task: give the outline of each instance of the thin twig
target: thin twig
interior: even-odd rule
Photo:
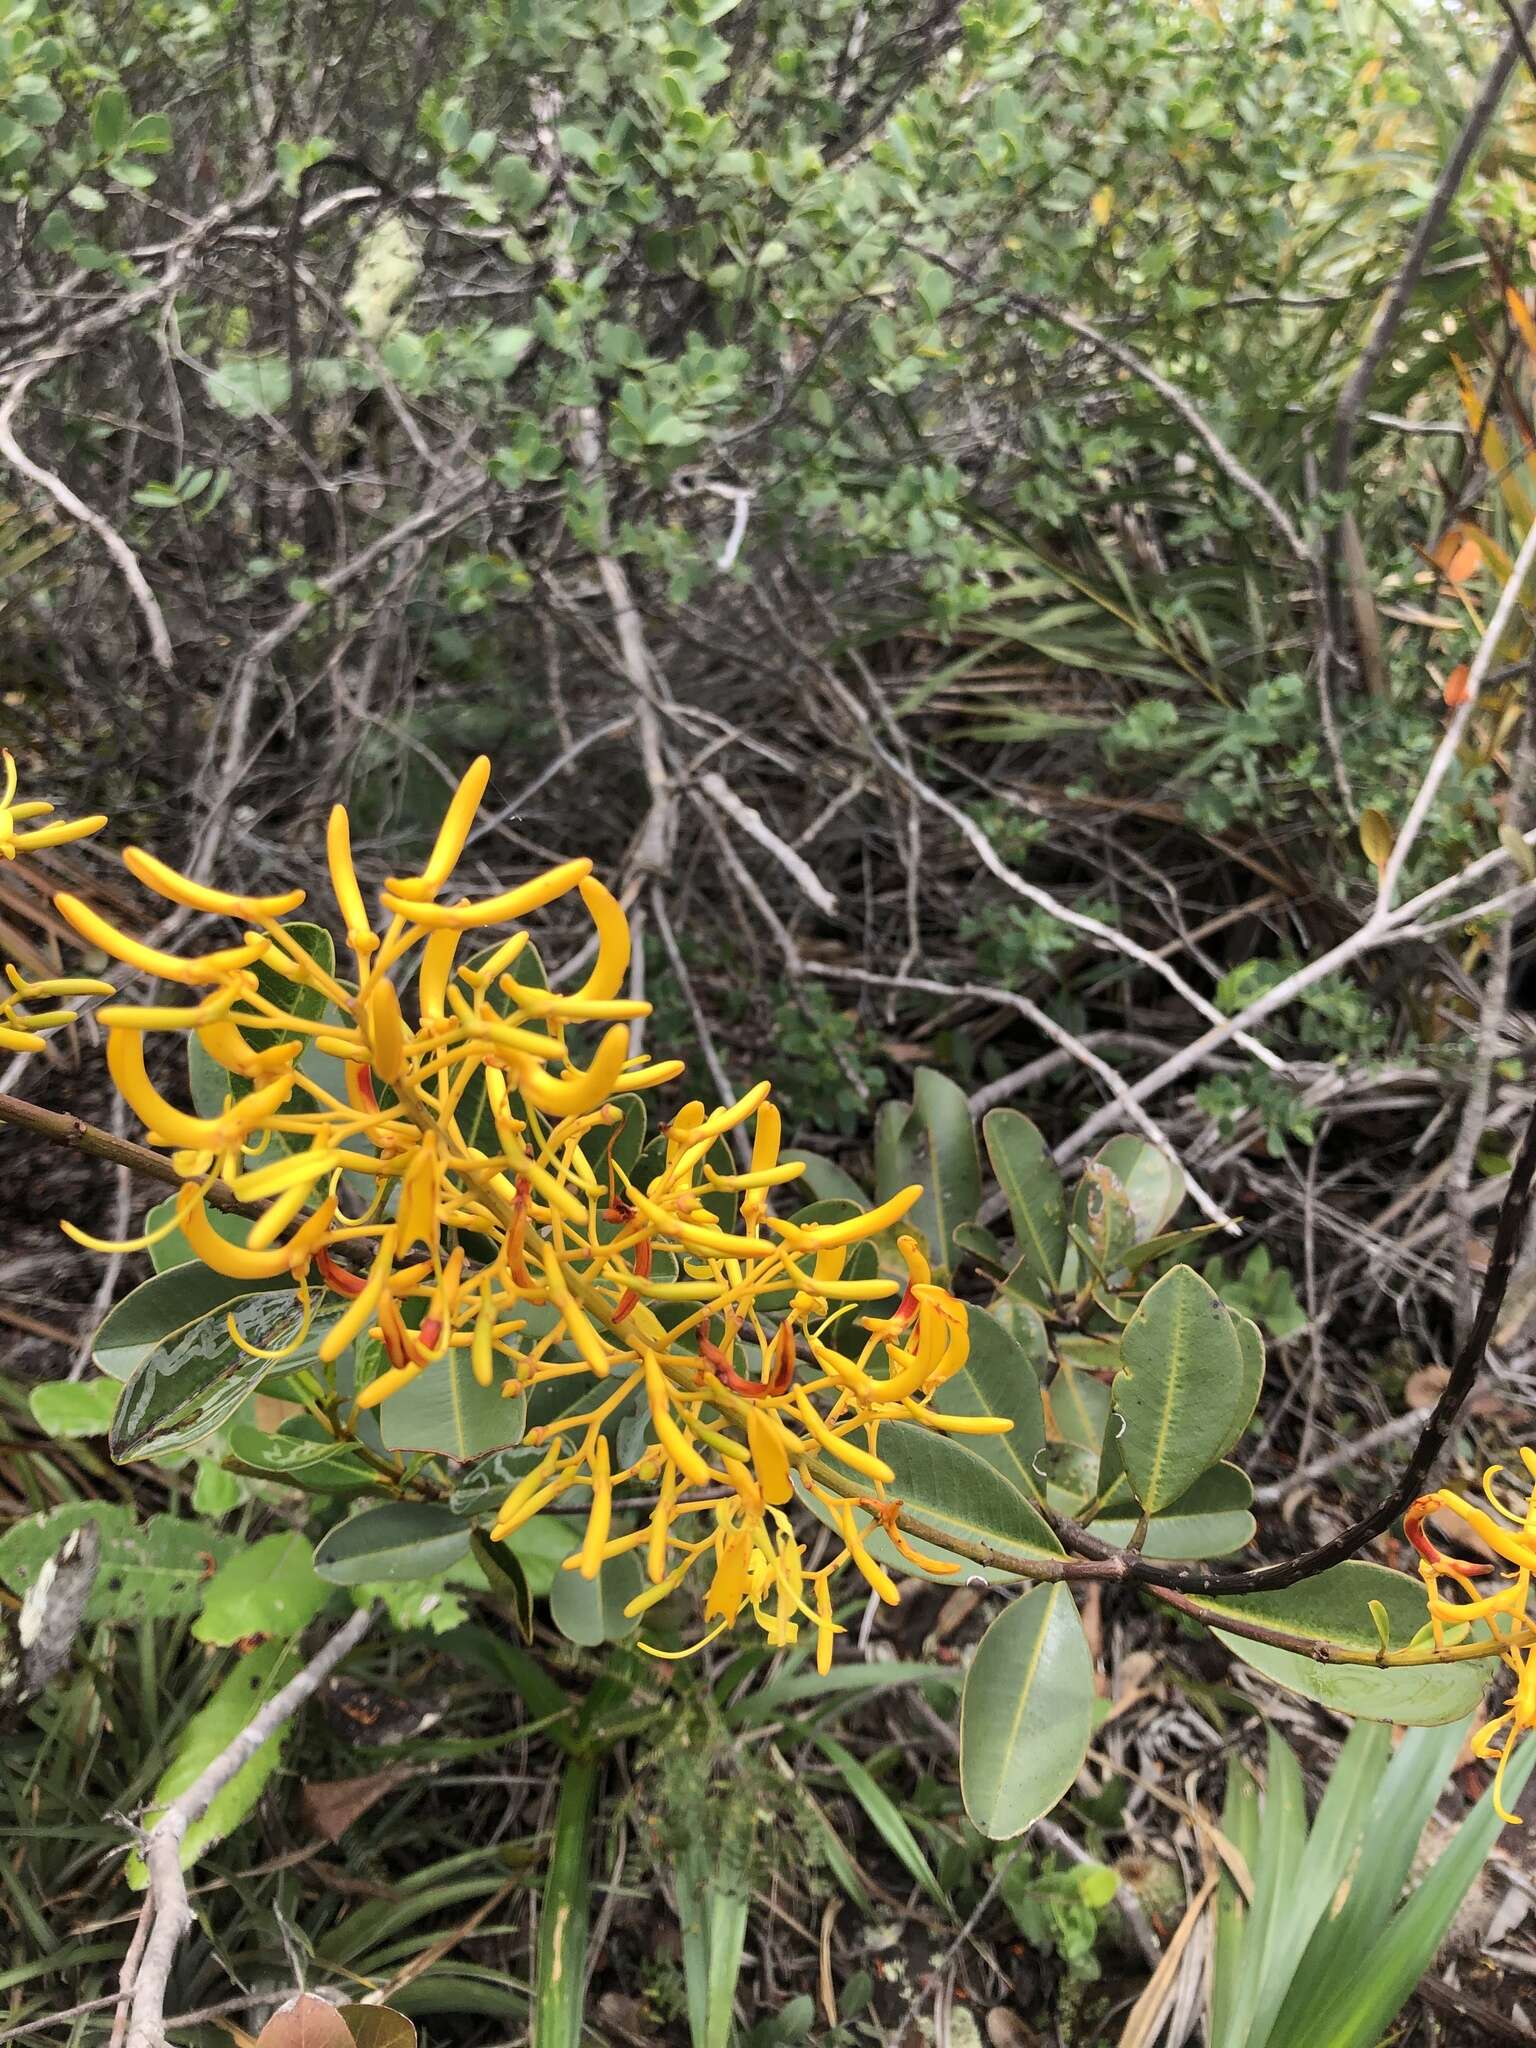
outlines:
[[[358,1609],[308,1664],[260,1709],[250,1722],[188,1788],[166,1807],[149,1831],[142,1850],[153,1907],[152,1926],[135,1979],[126,2048],[160,2048],[165,2039],[164,2000],[175,1951],[192,1918],[180,1859],[185,1832],[270,1737],[285,1725],[362,1638],[376,1617],[376,1607]]]
[[[168,1158],[71,1114],[53,1111],[15,1096],[0,1094],[0,1124],[11,1124],[45,1140],[118,1165],[175,1189],[187,1184]],[[205,1182],[205,1197],[214,1207],[239,1212],[244,1207],[224,1184],[211,1180]]]
[[[16,439],[12,422],[29,387],[52,363],[45,361],[32,364],[17,375],[0,410],[0,452],[15,470],[44,489],[70,517],[94,534],[116,564],[144,620],[155,662],[168,676],[174,669],[173,651],[164,616],[130,546],[105,517],[86,504],[67,484],[30,458]]]

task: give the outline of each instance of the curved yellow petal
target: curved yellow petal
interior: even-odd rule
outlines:
[[[798,1226],[786,1220],[770,1217],[765,1219],[768,1227],[776,1231],[796,1248],[819,1250],[830,1246],[850,1244],[879,1234],[906,1214],[921,1197],[923,1190],[921,1184],[913,1184],[866,1213],[839,1224],[817,1224]]]
[[[512,890],[478,903],[447,905],[414,901],[386,888],[381,899],[387,911],[427,929],[451,928],[466,929],[512,921],[544,906],[567,893],[592,871],[591,859],[577,859],[564,864]]]
[[[218,1149],[226,1141],[227,1132],[222,1118],[207,1119],[183,1112],[161,1095],[148,1076],[143,1055],[143,1033],[131,1028],[120,1027],[109,1030],[107,1042],[107,1066],[119,1093],[140,1118],[151,1135],[166,1144],[189,1150]]]
[[[476,758],[461,780],[447,808],[428,862],[419,877],[389,878],[385,888],[393,895],[414,903],[429,898],[445,883],[462,852],[489,779],[491,764],[487,755]]]
[[[605,1001],[617,997],[624,984],[631,958],[631,937],[628,919],[622,905],[601,882],[591,875],[580,881],[579,892],[594,924],[598,940],[598,951],[593,967],[586,980],[575,993],[577,999]]]
[[[215,981],[262,958],[269,947],[265,938],[254,939],[241,946],[184,958],[155,949],[112,926],[86,903],[65,892],[54,896],[55,906],[77,933],[91,945],[132,966],[159,977],[191,986]]]
[[[379,945],[358,884],[351,853],[349,817],[344,806],[337,804],[330,811],[327,827],[327,859],[334,895],[345,926],[348,943],[362,961]]]
[[[194,909],[243,919],[278,918],[299,907],[305,901],[305,891],[300,887],[272,896],[251,896],[234,894],[192,881],[140,848],[130,846],[122,851],[122,860],[136,879],[161,896]]]

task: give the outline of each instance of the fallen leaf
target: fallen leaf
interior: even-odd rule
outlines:
[[[1018,2016],[1005,2007],[993,2007],[987,2013],[985,2019],[985,2031],[990,2048],[1036,2048],[1038,2036],[1030,2030]]]
[[[1449,1377],[1448,1369],[1442,1365],[1431,1365],[1419,1369],[1409,1376],[1403,1388],[1405,1407],[1415,1409],[1432,1405],[1443,1391]]]
[[[348,1828],[388,1792],[417,1774],[414,1770],[395,1768],[341,1780],[306,1783],[301,1796],[301,1812],[309,1827],[329,1842],[336,1842]]]
[[[358,2004],[343,2005],[340,2011],[349,2031],[354,2048],[416,2048],[418,2036],[414,2023],[404,2015],[386,2006]]]
[[[1455,667],[1447,678],[1443,690],[1443,700],[1447,707],[1455,708],[1465,702],[1467,697],[1467,687],[1470,671],[1468,663],[1461,663]]]
[[[257,2048],[353,2048],[351,2033],[337,2009],[321,1998],[305,1993],[279,2009],[268,2022],[257,2038]]]
[[[1390,858],[1395,840],[1393,827],[1384,812],[1371,806],[1362,813],[1359,823],[1360,844],[1368,860],[1380,870]]]

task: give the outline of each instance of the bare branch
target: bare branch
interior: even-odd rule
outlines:
[[[143,1851],[153,1905],[151,1926],[134,1979],[126,2048],[161,2048],[165,2040],[164,2002],[170,1970],[178,1945],[192,1918],[181,1866],[181,1848],[187,1830],[266,1741],[292,1718],[369,1629],[378,1611],[371,1607],[358,1610],[306,1666],[260,1709],[249,1724],[161,1814],[150,1830]]]

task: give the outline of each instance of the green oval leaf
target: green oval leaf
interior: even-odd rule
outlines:
[[[303,1310],[295,1294],[258,1293],[230,1302],[149,1351],[123,1389],[109,1436],[110,1454],[117,1463],[161,1455],[188,1447],[229,1419],[258,1385],[280,1369],[271,1359],[253,1356],[238,1347],[230,1333],[231,1321],[247,1345],[266,1351],[282,1348],[294,1340],[303,1324]],[[318,1337],[312,1326],[306,1346]]]
[[[1044,1480],[1033,1464],[1044,1443],[1044,1417],[1038,1373],[1030,1356],[995,1316],[973,1305],[966,1306],[970,1350],[964,1367],[944,1384],[935,1397],[935,1406],[945,1414],[1001,1417],[1013,1425],[1007,1434],[964,1438],[965,1447],[981,1457],[1025,1496],[1042,1497]]]
[[[644,1589],[644,1572],[639,1553],[627,1552],[605,1561],[594,1580],[586,1580],[575,1570],[560,1569],[555,1572],[549,1594],[551,1615],[557,1627],[572,1642],[589,1649],[605,1642],[619,1641],[638,1630],[640,1620],[626,1618],[622,1609]]]
[[[1229,1306],[1227,1311],[1237,1335],[1241,1357],[1241,1372],[1236,1407],[1222,1455],[1227,1456],[1242,1439],[1256,1410],[1265,1375],[1265,1347],[1261,1332],[1254,1322]]]
[[[1136,1242],[1150,1241],[1166,1228],[1184,1200],[1186,1181],[1181,1167],[1165,1150],[1145,1139],[1131,1134],[1123,1134],[1109,1141],[1095,1156],[1097,1162],[1108,1168],[1121,1186],[1134,1214]]]
[[[504,1399],[504,1390],[515,1384],[507,1379],[483,1388],[474,1377],[468,1351],[455,1347],[409,1384],[380,1404],[380,1428],[386,1448],[440,1453],[465,1462],[518,1444],[524,1434],[527,1397],[519,1390]]]
[[[253,1636],[295,1637],[332,1597],[332,1589],[315,1574],[309,1542],[297,1531],[284,1531],[258,1539],[220,1565],[207,1587],[201,1612],[192,1625],[192,1635],[201,1642],[228,1646]]]
[[[1061,1546],[1029,1500],[986,1460],[957,1439],[912,1423],[885,1423],[879,1433],[879,1453],[896,1475],[887,1491],[925,1523],[974,1543],[1004,1547],[1032,1557],[1061,1555]],[[874,1528],[865,1539],[873,1553],[892,1571],[949,1581],[975,1575],[996,1581],[1011,1581],[1016,1575],[997,1567],[984,1566],[925,1537],[908,1539],[922,1553],[959,1566],[957,1572],[935,1573],[903,1556],[883,1531]]]
[[[520,1637],[526,1643],[531,1642],[533,1634],[533,1595],[521,1560],[505,1543],[492,1542],[486,1532],[474,1527],[470,1533],[470,1552],[484,1575],[489,1588],[511,1614]]]
[[[922,1067],[916,1071],[912,1112],[904,1133],[905,1144],[915,1153],[924,1193],[902,1224],[916,1230],[926,1244],[937,1276],[945,1279],[954,1269],[958,1252],[954,1235],[957,1225],[974,1220],[981,1199],[979,1154],[973,1121],[965,1093],[951,1079],[932,1068]]]
[[[237,1422],[231,1426],[228,1436],[229,1462],[242,1471],[317,1493],[346,1492],[369,1488],[377,1483],[377,1476],[358,1454],[329,1436],[312,1418],[305,1416],[286,1420],[274,1434]]]
[[[960,1765],[962,1795],[968,1816],[982,1833],[998,1841],[1015,1837],[1043,1815],[1071,1788],[1082,1766],[1090,1737],[1094,1695],[1092,1662],[1078,1612],[1067,1587],[1042,1584],[1007,1607],[990,1625],[977,1647],[961,1694]]]
[[[332,1584],[355,1585],[381,1581],[430,1579],[458,1560],[468,1549],[469,1530],[446,1505],[426,1502],[398,1502],[363,1510],[326,1534],[315,1548],[313,1565],[321,1578]]]
[[[1227,1448],[1246,1377],[1243,1353],[1233,1321],[1216,1293],[1188,1267],[1176,1266],[1148,1291],[1120,1340],[1122,1367],[1113,1384],[1112,1399],[1125,1424],[1119,1443],[1119,1454],[1139,1502],[1150,1514],[1172,1505]]]
[[[1142,1554],[1151,1559],[1169,1560],[1209,1558],[1227,1555],[1248,1545],[1257,1531],[1251,1509],[1253,1490],[1247,1475],[1234,1465],[1220,1463],[1203,1474],[1189,1491],[1164,1512],[1150,1518]],[[1130,1539],[1138,1518],[1116,1513],[1113,1499],[1106,1513],[1092,1522],[1094,1534],[1122,1548]]]
[[[1030,1119],[1016,1111],[998,1108],[983,1119],[983,1134],[990,1163],[1006,1200],[1016,1240],[1017,1262],[1004,1284],[1006,1290],[1023,1292],[1047,1305],[1055,1293],[1067,1247],[1066,1209],[1061,1180],[1042,1136]]]
[[[34,1387],[27,1400],[34,1421],[49,1436],[60,1439],[84,1438],[108,1433],[122,1388],[117,1381],[109,1378],[74,1382],[68,1381],[48,1382]]]
[[[1377,1601],[1386,1612],[1393,1648],[1405,1648],[1428,1621],[1427,1599],[1421,1581],[1372,1563],[1351,1560],[1291,1589],[1240,1596],[1197,1596],[1201,1611],[1226,1649],[1280,1684],[1343,1714],[1410,1725],[1437,1725],[1469,1715],[1483,1697],[1493,1666],[1487,1659],[1390,1669],[1321,1663],[1308,1656],[1253,1641],[1219,1627],[1222,1615],[1236,1616],[1325,1645],[1376,1652],[1380,1643],[1370,1604]]]

